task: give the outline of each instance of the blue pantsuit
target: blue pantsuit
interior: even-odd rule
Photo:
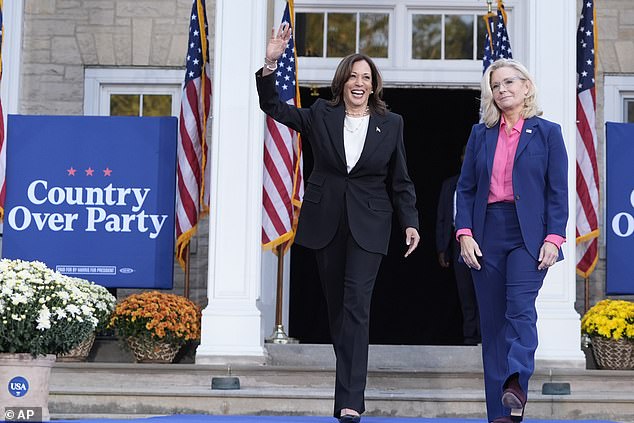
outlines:
[[[513,374],[519,374],[519,382],[524,392],[528,392],[528,381],[534,370],[534,354],[538,344],[536,325],[537,316],[535,306],[536,298],[547,271],[537,269],[538,263],[527,250],[522,237],[514,203],[494,203],[487,206],[483,241],[481,245],[482,254],[481,270],[472,270],[477,299],[480,306],[480,315],[482,335],[482,348],[487,406],[487,414],[490,422],[497,417],[509,414],[510,410],[503,407],[500,399],[502,395],[504,382]]]
[[[456,192],[457,200],[456,229],[470,229],[482,253],[480,270],[472,270],[480,316],[487,411],[489,421],[502,417],[509,417],[510,411],[502,406],[503,385],[510,376],[517,374],[520,388],[527,394],[528,382],[534,370],[534,355],[538,341],[537,335],[535,301],[547,271],[538,269],[541,248],[548,234],[557,235],[565,238],[568,215],[567,156],[560,126],[536,116],[525,120],[518,143],[512,170],[513,197],[511,202],[489,203],[492,170],[501,124],[488,128],[483,124],[474,125],[466,148],[464,161]],[[559,251],[559,261],[564,255]]]

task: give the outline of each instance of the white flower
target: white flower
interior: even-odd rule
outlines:
[[[24,304],[28,303],[27,302],[27,300],[26,296],[20,293],[16,293],[12,296],[11,297],[11,301],[13,305]]]
[[[39,315],[37,319],[38,324],[36,328],[40,330],[50,329],[51,325],[50,318],[51,314],[48,308],[49,307],[43,306],[40,310]]]
[[[60,320],[66,317],[67,317],[66,311],[62,308],[56,308],[54,311],[55,314],[58,320]]]
[[[74,315],[79,315],[80,313],[80,309],[74,304],[70,304],[66,306],[66,311],[71,314]]]

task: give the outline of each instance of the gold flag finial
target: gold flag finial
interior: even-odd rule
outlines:
[[[487,0],[488,12],[488,13],[492,13],[492,1],[494,0]]]

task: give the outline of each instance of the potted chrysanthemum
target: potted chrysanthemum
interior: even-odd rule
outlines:
[[[582,332],[590,337],[593,352],[598,366],[605,369],[634,369],[634,303],[627,301],[606,299],[599,302],[587,311],[582,319],[581,324]]]
[[[55,355],[67,352],[93,332],[98,322],[93,301],[88,293],[80,288],[78,281],[47,268],[42,262],[2,259],[0,263],[0,386],[6,387],[0,390],[0,413],[4,412],[4,407],[25,404],[42,407],[42,420],[48,420],[48,379]],[[19,402],[28,398],[27,403]]]
[[[130,295],[117,304],[110,323],[110,327],[114,328],[119,337],[132,352],[137,362],[169,363],[173,360],[181,346],[186,342],[200,339],[200,328],[201,314],[200,307],[189,299],[182,296],[154,291]]]
[[[96,333],[104,331],[108,325],[112,314],[116,305],[116,298],[109,292],[107,288],[89,281],[77,278],[71,278],[78,288],[87,294],[88,298],[92,305],[94,317],[96,318],[97,323],[93,331],[83,340],[76,345],[69,351],[63,354],[58,354],[57,361],[85,361],[88,356],[96,337]]]

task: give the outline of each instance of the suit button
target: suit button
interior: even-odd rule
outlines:
[[[520,199],[520,196],[519,195],[515,195],[515,199],[516,201]]]

